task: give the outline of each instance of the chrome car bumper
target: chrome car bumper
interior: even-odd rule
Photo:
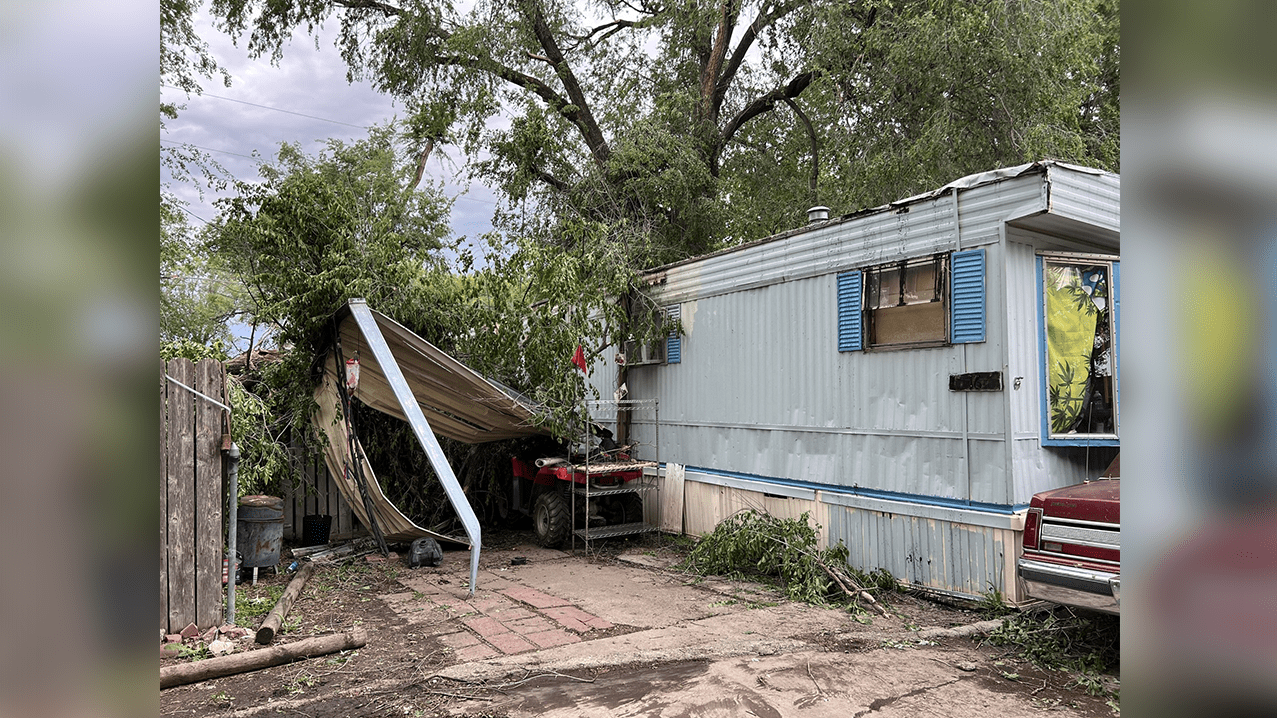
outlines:
[[[1018,561],[1018,574],[1025,581],[1030,597],[1120,615],[1120,573],[1062,565],[1021,557]]]

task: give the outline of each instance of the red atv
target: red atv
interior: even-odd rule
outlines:
[[[532,460],[512,456],[513,482],[509,508],[531,516],[539,544],[548,547],[559,547],[574,529],[584,539],[587,527],[589,539],[606,538],[645,532],[652,529],[643,520],[643,482],[635,480],[642,478],[644,468],[657,466],[655,462],[633,461],[623,448],[617,449],[606,436],[599,452],[592,451],[587,462],[585,456],[539,458]]]

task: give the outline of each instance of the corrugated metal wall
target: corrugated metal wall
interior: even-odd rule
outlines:
[[[898,579],[917,585],[970,597],[977,597],[995,588],[1003,593],[1007,600],[1014,602],[1021,600],[1015,578],[1014,564],[1018,543],[1014,531],[891,513],[864,510],[832,504],[824,504],[827,517],[826,540],[831,543],[841,541],[848,547],[850,565],[865,571],[883,567]]]

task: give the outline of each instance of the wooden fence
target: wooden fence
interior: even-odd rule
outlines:
[[[300,485],[296,486],[287,480],[282,493],[284,501],[284,528],[283,535],[285,539],[300,541],[304,538],[303,531],[304,517],[310,515],[328,515],[332,517],[329,538],[330,542],[352,538],[366,533],[338,489],[321,456],[317,455],[307,459],[302,458],[301,450],[296,450],[294,458],[302,478]]]
[[[162,366],[160,381],[160,429],[161,463],[160,510],[160,626],[169,632],[177,632],[191,622],[203,629],[221,623],[223,612],[222,574],[224,493],[221,439],[225,429],[221,407],[177,384],[173,380],[226,404],[224,366],[218,361],[206,358],[197,364],[185,359],[175,359]]]

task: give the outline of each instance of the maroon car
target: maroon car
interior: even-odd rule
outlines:
[[[1029,596],[1062,604],[1116,614],[1120,614],[1120,480],[1119,457],[1115,459],[1100,479],[1036,494],[1032,498],[1026,519],[1023,541],[1023,553],[1018,562],[1018,574],[1025,582]]]

